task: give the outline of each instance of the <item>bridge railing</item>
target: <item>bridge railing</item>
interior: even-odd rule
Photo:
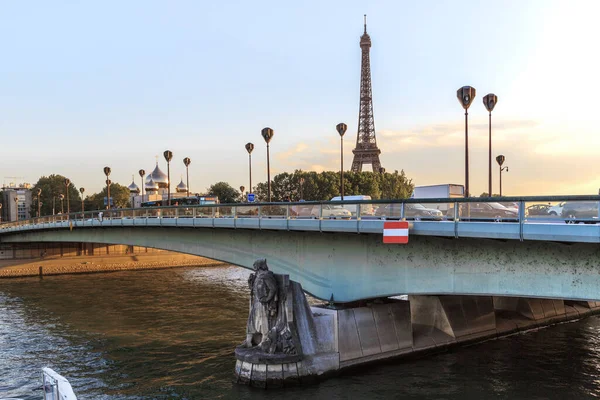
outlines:
[[[600,196],[594,195],[582,196],[537,196],[521,197],[416,199],[353,201],[314,201],[271,203],[245,203],[190,206],[188,205],[87,211],[45,216],[0,224],[0,231],[11,230],[17,227],[60,223],[66,226],[75,221],[83,225],[106,220],[144,220],[158,218],[245,218],[278,219],[393,220],[407,220],[436,222],[440,223],[487,222],[510,223],[523,225],[530,223],[575,223],[594,224],[600,222]]]

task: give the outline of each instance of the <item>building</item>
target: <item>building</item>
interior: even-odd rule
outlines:
[[[29,183],[24,183],[17,185],[13,183],[2,187],[2,208],[1,210],[2,222],[8,222],[27,219],[31,218],[32,199],[31,186]]]

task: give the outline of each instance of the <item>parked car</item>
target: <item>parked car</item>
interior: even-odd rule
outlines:
[[[589,223],[593,223],[598,220],[598,202],[594,201],[575,201],[573,202],[565,202],[562,211],[562,216],[565,220],[566,223],[576,223],[580,222]],[[587,220],[589,221],[576,221],[583,219]]]
[[[549,207],[548,211],[548,215],[555,216],[561,216],[563,208],[566,202],[560,202],[559,204]]]
[[[422,204],[414,203],[405,203],[404,208],[404,216],[408,219],[414,218],[415,219],[421,219],[442,220],[444,214],[439,210],[424,207]],[[375,212],[375,216],[398,218],[401,216],[401,208],[402,204],[398,203],[389,204],[380,206]]]
[[[529,216],[545,216],[550,215],[548,211],[550,207],[550,205],[546,204],[533,204],[535,205],[528,206],[526,209],[526,215]]]
[[[464,203],[460,205],[460,218],[463,220],[480,220],[487,221],[491,220],[500,221],[513,221],[518,219],[518,211],[507,208],[501,204],[496,202],[482,203]],[[454,207],[451,207],[448,211],[446,215],[450,217],[454,217]]]
[[[359,209],[361,215],[374,215],[374,208],[372,204],[345,204],[341,206],[350,211],[352,216],[356,216],[357,212],[357,209]],[[370,201],[372,200],[371,196],[365,195],[349,195],[344,197],[344,201]],[[331,199],[331,201],[341,201],[341,196],[336,196]]]

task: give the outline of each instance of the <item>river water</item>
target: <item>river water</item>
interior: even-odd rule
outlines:
[[[247,271],[234,267],[212,268],[191,268],[48,277],[41,280],[31,278],[0,281],[0,398],[41,399],[40,369],[46,365],[68,378],[79,398],[84,400],[183,399],[280,399],[284,393],[287,399],[345,399],[349,398],[396,399],[575,399],[600,397],[600,318],[594,317],[422,358],[395,362],[353,370],[315,385],[267,391],[232,384],[234,364],[233,348],[243,340],[248,308]]]

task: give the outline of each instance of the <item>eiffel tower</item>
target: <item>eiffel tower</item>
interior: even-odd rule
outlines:
[[[377,146],[375,133],[372,98],[371,76],[370,69],[370,58],[369,54],[371,45],[371,40],[366,28],[366,14],[364,17],[364,33],[360,39],[360,45],[362,52],[359,114],[358,127],[356,146],[353,152],[354,156],[351,169],[352,172],[361,172],[364,164],[371,164],[373,172],[378,173],[382,171],[379,156],[381,152]]]

